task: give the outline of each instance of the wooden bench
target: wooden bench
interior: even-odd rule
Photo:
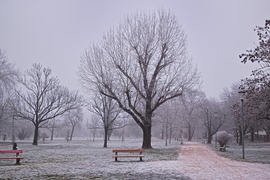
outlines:
[[[145,156],[142,154],[145,150],[143,149],[116,149],[111,151],[116,154],[111,157],[115,158],[115,162],[116,160],[117,162],[118,158],[140,158],[140,161],[142,161],[142,158]],[[130,153],[127,155],[128,154],[124,155],[119,155],[119,153]]]
[[[19,154],[24,152],[21,150],[0,150],[0,155],[3,154],[15,154],[15,156],[10,157],[12,156],[6,157],[0,156],[0,159],[16,159],[16,164],[19,165],[20,163],[20,159],[24,159],[22,158],[24,157],[20,156],[21,155]]]

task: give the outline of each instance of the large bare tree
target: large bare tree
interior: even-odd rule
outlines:
[[[47,68],[43,68],[40,64],[34,64],[32,68],[26,71],[25,76],[24,76],[18,80],[21,85],[21,90],[16,90],[16,98],[11,102],[11,106],[16,117],[24,119],[30,121],[34,124],[35,129],[34,134],[33,145],[38,145],[38,136],[39,128],[47,123],[51,120],[61,115],[70,110],[75,109],[82,105],[82,100],[77,92],[70,92],[67,88],[60,86],[60,83],[57,78],[53,77],[51,69]]]
[[[142,148],[152,148],[151,142],[152,116],[156,109],[161,105],[167,101],[180,96],[184,93],[186,89],[194,88],[199,82],[199,77],[196,69],[192,64],[191,58],[188,57],[186,49],[187,45],[186,36],[182,27],[179,23],[176,17],[169,12],[161,11],[150,14],[144,13],[127,16],[122,24],[106,33],[100,43],[92,45],[85,53],[81,60],[80,75],[83,85],[87,89],[94,87],[103,94],[115,100],[124,111],[130,115],[141,128],[143,132],[143,139]]]

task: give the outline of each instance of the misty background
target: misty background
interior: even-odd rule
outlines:
[[[252,49],[258,41],[255,32],[252,30],[257,26],[262,26],[266,18],[270,15],[268,9],[270,2],[266,0],[258,1],[253,0],[225,1],[204,0],[206,1],[149,0],[127,1],[123,0],[107,1],[86,1],[82,0],[76,1],[69,0],[61,1],[38,1],[34,0],[20,1],[10,1],[0,0],[0,20],[1,24],[0,33],[0,48],[5,51],[9,62],[13,63],[23,71],[30,68],[33,63],[40,63],[45,67],[51,68],[54,76],[57,76],[63,85],[74,90],[78,90],[82,92],[78,79],[78,68],[80,59],[85,50],[93,43],[98,42],[109,29],[118,25],[124,18],[128,14],[133,14],[136,12],[151,12],[158,9],[168,10],[177,16],[179,21],[182,25],[188,37],[188,52],[197,66],[201,74],[203,82],[202,89],[206,93],[207,97],[213,97],[218,98],[223,88],[228,87],[241,79],[249,76],[251,72],[257,65],[250,64],[246,65],[240,63],[239,55],[248,49]]]

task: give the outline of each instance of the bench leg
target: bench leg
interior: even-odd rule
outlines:
[[[118,154],[116,151],[115,154],[117,156]],[[115,161],[117,161],[117,157],[116,158],[115,156]]]
[[[143,161],[142,158],[143,157],[140,157],[140,161]]]
[[[16,165],[20,165],[20,159],[18,159],[20,158],[16,159]],[[19,153],[16,153],[16,157],[19,157]]]
[[[16,165],[20,165],[20,159],[16,159]]]

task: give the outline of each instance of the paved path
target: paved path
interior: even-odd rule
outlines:
[[[180,152],[179,159],[181,163],[180,167],[179,167],[182,172],[195,180],[270,180],[270,165],[268,164],[251,163],[245,162],[236,161],[225,158],[219,156],[212,150],[206,147],[202,144],[191,142],[186,142],[182,147]]]

